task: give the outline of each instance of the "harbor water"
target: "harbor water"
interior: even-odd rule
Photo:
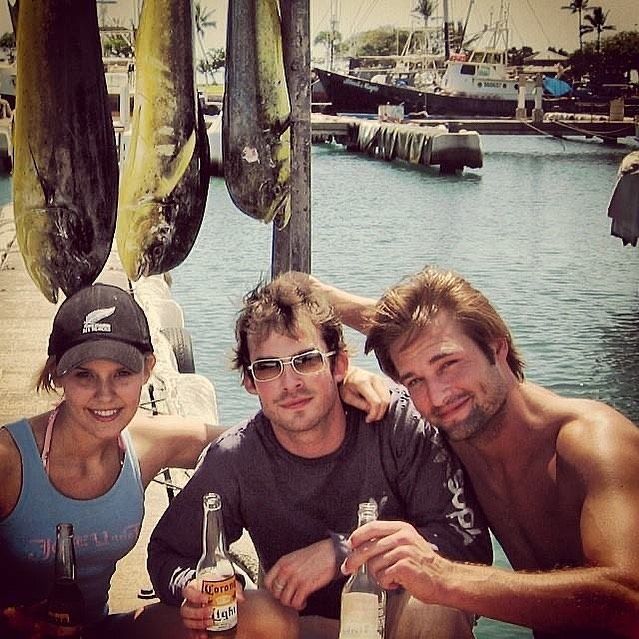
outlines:
[[[312,147],[312,272],[322,279],[361,294],[375,296],[405,275],[429,264],[455,269],[488,295],[508,322],[527,363],[527,378],[568,396],[596,398],[609,403],[639,424],[639,250],[611,236],[606,210],[620,160],[632,149],[627,146],[607,147],[594,141],[570,141],[533,137],[483,136],[484,167],[457,175],[440,176],[436,168],[418,168],[399,163],[388,163],[348,152],[335,144]],[[245,392],[230,365],[235,314],[245,292],[270,274],[271,228],[242,214],[232,205],[222,178],[211,179],[206,215],[194,249],[184,264],[173,271],[173,295],[184,310],[187,331],[191,332],[197,372],[208,377],[215,385],[221,423],[231,425],[245,419],[259,407],[254,397]],[[526,629],[481,619],[477,635],[482,639],[503,639],[531,637]],[[377,371],[375,357],[362,355],[363,338],[350,330],[347,334],[355,364]],[[0,198],[2,205],[10,200],[10,178],[0,178]],[[501,549],[495,544],[498,564],[506,565]]]

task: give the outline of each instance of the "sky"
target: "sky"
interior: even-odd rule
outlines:
[[[510,47],[527,45],[538,51],[544,51],[550,46],[565,49],[570,52],[578,48],[578,16],[560,8],[569,4],[571,0],[512,0],[508,3],[504,0],[504,6],[509,6],[510,20]],[[388,25],[400,27],[419,26],[418,22],[410,14],[417,0],[308,0],[310,4],[311,28],[311,39],[320,31],[330,29],[331,14],[335,15],[338,22],[337,29],[344,39],[358,32]],[[639,30],[639,0],[590,0],[590,6],[601,5],[605,11],[609,11],[607,23],[616,27],[617,31],[628,30]],[[227,0],[200,0],[202,7],[211,11],[211,16],[218,26],[207,31],[206,48],[224,47],[225,38]],[[473,0],[467,33],[471,34],[481,30],[483,26],[499,15],[500,0]],[[141,0],[110,0],[98,5],[99,14],[104,14],[109,18],[118,18],[122,25],[128,26]],[[470,0],[449,0],[449,18],[453,21],[465,21]],[[6,1],[0,3],[0,34],[11,29]],[[443,14],[443,0],[439,0],[438,16]],[[595,36],[586,34],[584,41]]]

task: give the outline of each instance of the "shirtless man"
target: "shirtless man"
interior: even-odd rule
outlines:
[[[536,637],[639,637],[639,429],[623,415],[598,401],[565,398],[523,379],[523,363],[505,323],[485,297],[457,274],[427,268],[388,290],[378,302],[355,296],[316,281],[316,285],[327,293],[345,323],[367,334],[366,351],[374,350],[383,371],[407,387],[416,406],[423,416],[443,431],[466,468],[493,531],[516,572],[490,567],[458,563],[439,557],[407,523],[378,521],[364,526],[351,535],[352,552],[342,569],[349,574],[365,561],[385,588],[403,587],[419,600],[464,609],[481,615],[532,628]]]

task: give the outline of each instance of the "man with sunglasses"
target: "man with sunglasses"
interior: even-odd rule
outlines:
[[[156,591],[165,603],[180,604],[184,626],[201,634],[212,611],[203,605],[204,598],[191,581],[201,549],[202,495],[210,491],[221,494],[227,541],[234,542],[245,528],[253,539],[263,572],[259,589],[282,614],[292,619],[300,637],[338,638],[340,594],[344,579],[339,568],[345,556],[344,539],[356,525],[358,503],[375,499],[382,519],[409,521],[445,557],[463,561],[490,562],[492,554],[489,537],[458,463],[435,429],[421,419],[404,391],[392,387],[389,413],[374,425],[365,424],[365,413],[342,404],[338,390],[348,368],[348,358],[341,325],[327,301],[313,291],[306,277],[288,273],[257,287],[246,296],[236,324],[235,366],[241,373],[245,390],[259,397],[262,409],[251,421],[229,430],[208,448],[191,480],[171,504],[150,538],[148,568]],[[389,595],[386,639],[401,637],[472,637],[471,617],[457,610],[424,604],[396,591]],[[240,600],[238,637],[244,615],[252,614]],[[261,618],[266,624],[273,608]]]

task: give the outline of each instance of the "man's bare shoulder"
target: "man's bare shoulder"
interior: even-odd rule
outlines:
[[[628,462],[628,456],[639,461],[639,428],[621,413],[608,405],[594,400],[564,398],[561,403],[563,408],[562,422],[557,434],[556,448],[558,457],[579,467],[592,467]]]

